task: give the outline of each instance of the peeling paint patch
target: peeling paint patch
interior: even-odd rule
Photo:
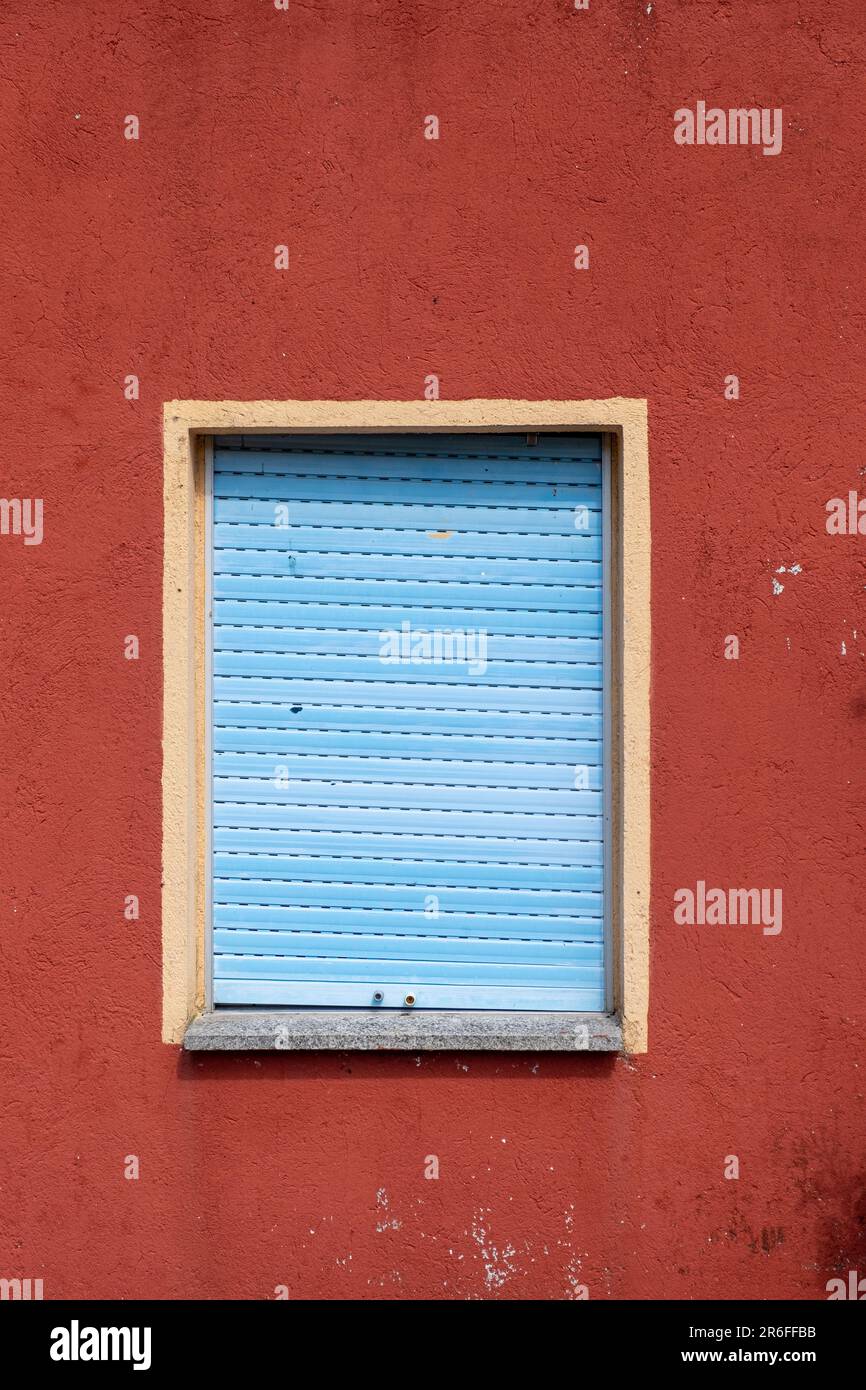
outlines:
[[[788,567],[782,565],[778,567],[775,572],[778,575],[784,574],[799,575],[802,571],[802,565],[796,563]],[[783,592],[784,586],[776,578],[772,578],[772,587],[773,593],[777,595]]]
[[[376,1194],[376,1205],[379,1211],[379,1218],[376,1224],[376,1231],[380,1233],[390,1230],[400,1230],[402,1224],[390,1211],[389,1199],[385,1188],[380,1188]]]
[[[488,1233],[482,1224],[484,1211],[479,1211],[473,1218],[470,1234],[479,1248],[485,1271],[485,1282],[489,1290],[501,1288],[511,1276],[518,1272],[513,1262],[517,1252],[510,1242],[505,1245],[501,1252],[489,1240]]]
[[[569,1262],[565,1271],[565,1275],[568,1287],[565,1296],[569,1301],[585,1301],[589,1299],[589,1293],[588,1286],[581,1281],[581,1262],[575,1255]]]

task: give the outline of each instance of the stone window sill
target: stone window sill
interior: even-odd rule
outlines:
[[[188,1025],[182,1046],[189,1051],[394,1050],[422,1051],[451,1050],[563,1052],[621,1052],[623,1048],[620,1019],[609,1014],[420,1010],[414,1012],[322,1009],[253,1010],[221,1009],[198,1016]]]

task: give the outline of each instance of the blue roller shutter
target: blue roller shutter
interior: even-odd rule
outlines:
[[[597,1011],[604,1009],[603,604],[602,447],[598,436],[428,436],[243,438],[216,441],[213,462],[212,808],[214,1004],[218,1005],[386,1007]]]

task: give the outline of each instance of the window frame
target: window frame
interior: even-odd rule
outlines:
[[[649,698],[650,540],[646,401],[618,399],[608,401],[566,402],[465,401],[451,402],[167,402],[164,408],[164,542],[163,623],[164,671],[163,776],[163,1042],[204,1050],[324,1048],[460,1048],[644,1052],[647,1045],[649,922]],[[211,818],[212,440],[217,434],[511,433],[600,433],[603,445],[603,508],[605,1013],[593,1014],[455,1010],[215,1009],[212,1000]]]

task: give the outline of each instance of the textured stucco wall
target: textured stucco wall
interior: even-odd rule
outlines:
[[[7,214],[0,226],[2,498],[45,499],[42,544],[0,534],[0,716],[2,731],[0,1276],[43,1277],[46,1297],[273,1297],[466,1297],[824,1297],[827,1279],[866,1266],[863,1115],[864,633],[864,537],[827,534],[824,505],[863,483],[866,10],[858,0],[592,0],[586,12],[566,0],[329,0],[279,11],[268,0],[7,2],[0,20],[0,156]],[[162,402],[172,399],[411,399],[434,372],[446,398],[649,398],[653,539],[653,872],[650,1050],[646,1057],[332,1056],[185,1057],[160,1042]],[[783,110],[783,151],[675,144],[672,113],[700,102]],[[697,884],[782,888],[784,930],[674,924],[673,893]],[[274,245],[290,246],[289,271],[274,270]],[[125,895],[140,896],[140,920],[124,920]],[[126,115],[140,117],[140,140],[122,138]],[[440,140],[422,138],[427,114],[440,117]],[[126,375],[140,376],[140,399],[123,399]],[[590,247],[590,269],[573,268],[575,245]],[[123,659],[128,634],[140,638],[140,660]],[[123,1178],[126,1155],[140,1158],[138,1181]],[[740,376],[740,400],[723,396],[728,375]],[[426,1156],[439,1157],[439,1181],[424,1179]],[[724,659],[727,636],[739,637],[739,660]],[[740,1179],[723,1177],[728,1155],[739,1157]]]

